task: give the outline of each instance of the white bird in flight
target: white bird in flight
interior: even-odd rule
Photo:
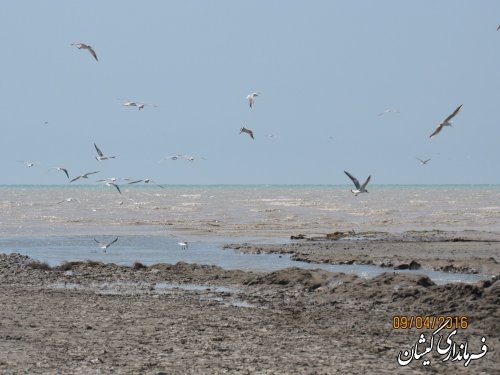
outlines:
[[[176,155],[165,157],[165,159],[174,160],[174,161],[180,159],[185,159],[185,160],[193,162],[194,160],[199,159],[206,160],[206,158],[204,157],[196,157],[189,155],[179,154],[177,155]]]
[[[109,178],[96,180],[96,182],[115,182],[120,178],[113,177],[111,177]]]
[[[178,244],[182,250],[187,250],[188,248],[188,242],[186,241],[182,241],[178,242]]]
[[[377,115],[378,116],[380,116],[378,117],[385,115],[383,114],[392,113],[390,112],[394,113],[398,113],[400,112],[396,110],[391,108],[389,108],[385,110]]]
[[[31,167],[35,166],[36,164],[35,162],[27,161],[17,161],[23,163],[28,167],[30,168]]]
[[[425,160],[423,160],[417,157],[416,159],[419,160],[422,165],[426,165],[431,159],[430,158]]]
[[[107,248],[108,248],[118,240],[118,238],[117,236],[114,240],[108,243],[103,243],[94,238],[94,241],[98,243],[100,248],[104,250],[105,253]]]
[[[117,184],[114,183],[115,180],[116,182],[116,178],[112,177],[114,178],[110,178],[103,180],[98,180],[95,182],[104,182],[104,185],[111,187],[112,186],[121,194],[122,192]]]
[[[368,193],[367,189],[366,191],[366,186],[367,186],[371,178],[371,175],[367,178],[363,185],[360,185],[359,181],[356,178],[346,171],[343,172],[351,179],[354,184],[356,188],[350,191],[356,196],[361,193]]]
[[[256,97],[260,95],[260,92],[253,92],[248,95],[247,96],[246,98],[249,104],[250,110],[251,108],[252,110],[255,99],[255,97]]]
[[[253,131],[243,126],[240,130],[240,134],[242,133],[244,133],[248,134],[252,139],[256,139],[254,137]]]
[[[96,172],[88,172],[78,176],[74,178],[69,181],[70,183],[75,181],[81,178],[87,179],[89,175],[99,173],[99,171],[94,171]]]
[[[71,45],[76,47],[79,49],[84,49],[88,50],[90,54],[94,57],[97,62],[98,60],[96,53],[91,46],[84,43],[72,43]]]
[[[451,121],[458,113],[460,110],[462,106],[463,105],[460,105],[454,110],[452,114],[451,114],[444,120],[439,124],[435,130],[429,137],[430,138],[431,138],[436,135],[442,130],[444,126],[452,126]]]
[[[100,161],[110,159],[116,158],[116,156],[105,156],[96,144],[94,143],[95,148],[97,152],[98,156],[96,156],[96,159]]]
[[[164,187],[158,184],[152,180],[148,178],[144,179],[140,179],[136,180],[129,179],[126,179],[124,180],[129,181],[128,184],[134,184],[138,183],[143,182],[146,184],[149,184],[150,182],[155,184],[161,188],[165,188]]]
[[[61,171],[65,173],[68,179],[69,179],[69,174],[66,168],[60,167],[53,167],[53,169],[55,169],[59,171]]]
[[[77,200],[71,197],[69,198],[68,198],[64,200],[57,203],[58,204],[60,204],[66,202],[72,202]]]
[[[155,108],[159,107],[156,105],[145,103],[143,102],[127,101],[123,103],[123,106],[132,107],[137,107],[139,111],[140,110],[142,109],[146,106],[151,106]]]

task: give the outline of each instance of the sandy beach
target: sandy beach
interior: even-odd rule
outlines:
[[[387,267],[387,272],[372,279],[324,271],[293,268],[269,273],[229,271],[214,266],[180,263],[174,265],[160,264],[146,267],[138,263],[131,267],[93,262],[68,263],[51,268],[18,254],[0,255],[0,305],[0,373],[11,374],[265,374],[425,374],[494,374],[500,370],[500,285],[498,281],[500,245],[496,234],[477,232],[410,232],[398,235],[363,233],[357,240],[347,239],[352,233],[338,233],[318,238],[302,235],[303,239],[284,245],[227,244],[244,252],[275,252],[292,253],[298,259],[314,262],[378,264]],[[464,360],[446,361],[434,350],[427,355],[430,365],[416,359],[404,367],[398,364],[398,354],[413,347],[422,333],[431,335],[434,329],[397,329],[393,327],[393,316],[441,316],[466,317],[467,329],[458,328],[453,340],[458,343],[468,342],[469,352],[480,354],[483,336],[487,347],[486,354],[464,366]],[[392,269],[409,265],[455,272],[481,272],[489,279],[472,285],[460,283],[436,285],[426,276],[395,274]],[[453,327],[440,332],[449,335]]]

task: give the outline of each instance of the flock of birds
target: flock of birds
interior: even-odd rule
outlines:
[[[362,185],[359,180],[347,171],[344,172],[356,187],[350,191],[356,196],[362,193],[368,193],[367,186],[372,178],[370,174]],[[462,107],[460,104],[453,112],[437,125],[436,129],[430,134],[429,138],[436,136],[447,126],[452,126],[452,119],[458,114]],[[86,172],[71,178],[67,168],[61,167],[54,167],[52,168],[65,174],[70,183],[74,182],[80,179],[87,179],[92,175],[99,173],[99,171]],[[88,51],[93,58],[99,62],[97,54],[90,44],[82,43],[73,43],[70,45],[79,49]],[[136,107],[139,111],[147,106],[158,107],[155,105],[142,102],[126,100],[122,105],[126,107]],[[122,194],[120,187],[116,184],[117,178],[98,179],[96,182],[103,182],[106,186],[115,188],[119,194]],[[95,142],[94,147],[97,154],[94,158],[99,161],[104,161],[117,158],[113,156],[105,155]],[[256,99],[261,93],[256,91],[245,96],[251,111],[254,107]],[[165,159],[171,160],[176,160],[183,159],[191,162],[198,158],[196,157],[182,154],[165,157]],[[164,187],[155,183],[154,181],[148,178],[144,179],[131,179],[125,178],[128,184],[134,184],[143,183],[147,184],[151,182],[164,189]],[[112,245],[118,241],[118,236],[110,242],[106,243],[101,242],[94,238],[94,241],[99,244],[99,247],[105,251]],[[247,134],[253,141],[255,138],[254,132],[245,126],[240,127],[240,134]],[[382,116],[389,113],[400,113],[396,109],[388,108],[376,116]],[[181,249],[188,249],[188,241],[179,241],[178,244]],[[30,161],[18,161],[23,163],[28,167],[34,167],[37,163]],[[416,158],[422,165],[426,165],[431,159],[422,159]],[[76,199],[68,198],[56,204],[73,201]],[[274,135],[268,135],[274,139]],[[201,160],[206,160],[203,156]],[[496,29],[500,30],[500,26]]]

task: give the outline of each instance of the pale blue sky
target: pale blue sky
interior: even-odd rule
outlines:
[[[17,1],[3,2],[0,8],[0,40],[2,47],[0,98],[0,164],[2,171],[0,184],[66,184],[63,174],[48,168],[63,165],[73,175],[96,170],[103,171],[94,179],[109,177],[151,178],[165,184],[350,184],[343,169],[362,179],[371,174],[373,184],[420,184],[500,183],[498,168],[500,160],[500,40],[500,1],[235,1]],[[429,139],[437,124],[460,104],[464,104],[452,127]],[[117,98],[156,103],[159,108],[125,108]],[[196,162],[159,160],[175,153],[206,157]],[[107,154],[118,155],[114,161],[96,162],[93,141]],[[88,52],[69,45],[76,42],[88,43],[95,48],[100,62],[95,62]],[[249,110],[245,97],[251,91],[261,91],[253,110]],[[238,134],[242,124],[254,130],[256,140]],[[41,162],[29,169],[17,160]],[[422,166],[415,158],[433,158],[427,166]],[[401,112],[376,116],[388,107]]]

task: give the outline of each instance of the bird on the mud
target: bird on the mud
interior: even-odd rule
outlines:
[[[117,236],[114,240],[108,243],[103,243],[99,241],[95,238],[94,237],[94,241],[98,243],[100,248],[104,250],[105,253],[107,249],[118,240],[118,238]]]
[[[71,45],[76,47],[79,49],[84,49],[88,50],[90,54],[94,57],[97,62],[98,60],[96,53],[92,47],[91,46],[84,43],[72,43]]]
[[[462,106],[463,105],[460,105],[446,118],[439,124],[438,125],[434,132],[428,137],[431,138],[436,135],[442,130],[444,126],[452,126],[451,121],[458,113],[460,110]]]
[[[364,193],[368,193],[367,189],[366,191],[366,186],[367,186],[371,178],[371,175],[367,178],[363,185],[360,185],[359,181],[347,171],[344,171],[345,174],[351,179],[354,184],[356,188],[357,189],[352,189],[351,192],[356,196],[359,194]]]
[[[244,133],[248,134],[252,139],[256,139],[254,137],[253,131],[243,126],[240,130],[240,134],[242,133]]]

